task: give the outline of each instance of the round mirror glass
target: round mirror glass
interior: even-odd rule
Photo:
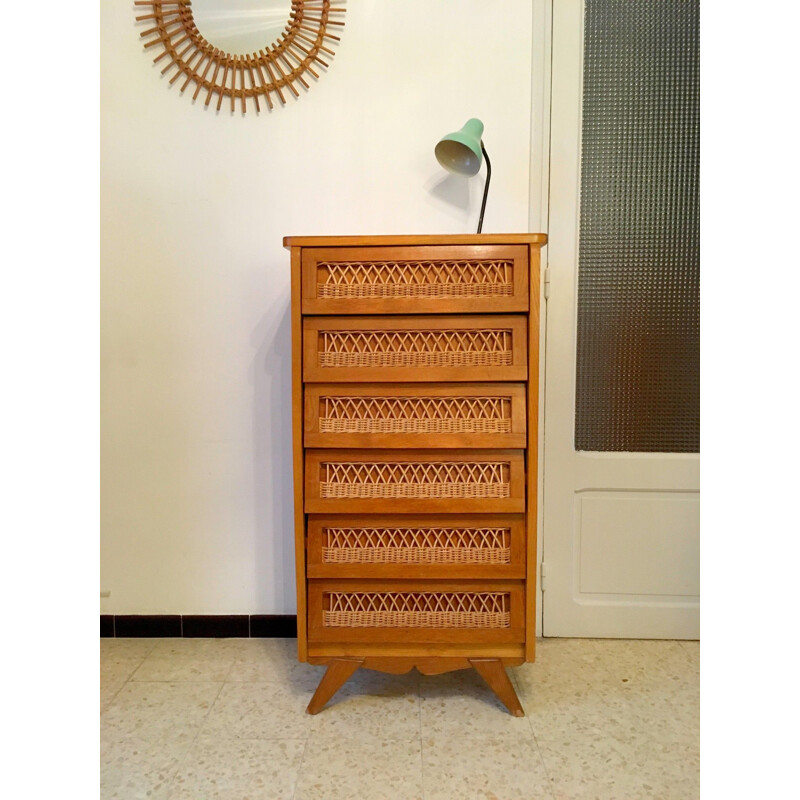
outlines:
[[[286,28],[291,10],[291,0],[192,0],[191,7],[194,20],[200,34],[213,46],[232,55],[250,55],[272,45]]]

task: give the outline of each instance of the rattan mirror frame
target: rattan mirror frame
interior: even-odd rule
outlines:
[[[321,77],[314,64],[326,69],[329,65],[319,54],[334,55],[334,51],[322,44],[326,40],[338,42],[341,38],[327,32],[328,26],[344,26],[342,19],[329,19],[332,14],[345,14],[345,8],[332,6],[331,0],[292,0],[291,9],[285,30],[275,42],[250,55],[231,54],[216,47],[202,36],[195,23],[190,0],[135,0],[134,6],[147,6],[150,13],[135,17],[137,22],[153,21],[156,25],[139,34],[146,41],[145,48],[160,46],[163,50],[154,60],[155,64],[168,57],[170,62],[161,70],[161,75],[178,68],[168,83],[172,84],[182,77],[186,78],[180,89],[181,95],[191,82],[197,84],[191,100],[196,100],[202,90],[207,91],[204,104],[208,108],[213,95],[217,95],[216,111],[220,111],[224,97],[229,97],[231,112],[235,111],[236,99],[240,100],[242,114],[247,112],[247,99],[252,99],[257,112],[261,111],[260,97],[264,99],[270,111],[274,106],[271,93],[275,93],[283,105],[287,101],[283,89],[288,89],[297,99],[300,94],[294,82],[309,90],[310,86],[304,77],[305,72],[317,79]]]

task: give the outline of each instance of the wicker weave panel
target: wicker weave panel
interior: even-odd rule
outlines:
[[[324,433],[503,433],[511,431],[511,397],[365,397],[320,397],[319,430]]]
[[[434,628],[510,628],[510,594],[503,592],[384,592],[377,593],[345,592],[329,592],[323,594],[323,626],[328,627]]]
[[[319,430],[323,433],[388,433],[392,434],[409,433],[507,433],[511,431],[511,420],[449,419],[358,419],[348,420],[322,418],[319,423]]]
[[[446,352],[422,353],[393,353],[389,352],[377,353],[319,353],[319,367],[446,367],[493,366],[508,366],[512,364],[512,353],[450,353]]]
[[[322,560],[326,563],[357,563],[458,564],[506,564],[511,562],[511,528],[441,528],[326,528],[323,541]]]
[[[322,462],[320,466],[320,497],[325,498],[499,498],[510,497],[510,462],[375,462]]]
[[[322,298],[457,298],[508,296],[513,293],[513,262],[509,260],[477,260],[459,261],[432,260],[424,261],[338,262],[322,262],[318,265],[317,282],[317,297]]]
[[[319,367],[393,367],[500,366],[511,365],[513,353],[512,344],[513,335],[510,329],[431,330],[319,331]]]

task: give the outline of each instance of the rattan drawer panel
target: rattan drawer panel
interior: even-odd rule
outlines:
[[[461,450],[447,451],[425,450],[307,450],[306,455],[305,486],[305,510],[310,513],[434,513],[483,512],[512,513],[525,511],[525,487],[524,450]]]
[[[410,568],[418,578],[523,578],[525,574],[525,515],[360,515],[308,516],[307,575],[312,578],[407,578]]]
[[[528,247],[523,245],[486,245],[482,246],[446,246],[335,248],[304,248],[302,255],[303,283],[302,309],[304,314],[376,314],[508,312],[529,310],[528,277]]]
[[[526,396],[524,384],[456,384],[411,385],[309,384],[305,390],[305,420],[304,439],[306,447],[345,447],[390,448],[429,447],[524,448],[526,444]]]
[[[306,382],[359,381],[498,381],[525,380],[527,376],[527,322],[525,316],[494,315],[490,316],[430,317],[308,317],[303,319],[303,375]]]
[[[348,641],[425,642],[457,642],[474,641],[477,634],[485,642],[524,642],[524,583],[517,581],[477,581],[469,582],[447,581],[313,581],[309,583],[309,641],[326,642]]]

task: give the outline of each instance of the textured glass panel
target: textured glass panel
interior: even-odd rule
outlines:
[[[646,452],[699,452],[699,3],[694,0],[586,0],[579,259],[575,449],[579,450]]]

